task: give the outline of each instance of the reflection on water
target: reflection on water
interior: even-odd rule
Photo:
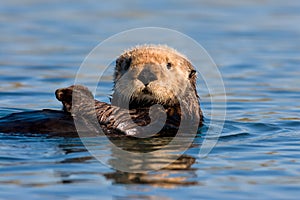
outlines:
[[[195,163],[196,158],[189,155],[182,154],[174,154],[176,146],[169,146],[167,150],[160,150],[170,143],[171,138],[166,138],[162,139],[158,138],[151,138],[153,139],[131,140],[115,139],[115,144],[117,144],[118,148],[122,148],[134,153],[127,155],[120,153],[117,148],[111,148],[111,154],[107,155],[101,155],[104,156],[109,157],[108,164],[115,169],[128,169],[134,172],[124,172],[116,170],[115,172],[105,173],[104,176],[108,179],[112,179],[114,183],[123,184],[148,184],[152,186],[167,188],[171,188],[188,185],[196,185],[197,181],[191,179],[191,177],[195,177],[195,169],[190,167]],[[161,169],[158,171],[151,171],[154,169]],[[148,170],[144,172],[138,172],[141,171]],[[149,154],[146,157],[145,153]],[[98,158],[99,154],[95,156]],[[119,166],[121,165],[128,165],[126,166]]]
[[[178,159],[171,163],[166,167],[162,169],[157,173],[132,173],[116,171],[117,172],[103,174],[108,179],[113,179],[114,183],[123,184],[147,184],[158,187],[169,188],[174,188],[182,186],[194,185],[198,185],[198,182],[189,178],[196,178],[196,172],[195,174],[196,169],[191,168],[191,165],[195,163],[195,158],[187,155],[181,155]],[[165,162],[169,161],[161,158],[152,160],[152,163]]]
[[[0,9],[0,116],[22,111],[39,110],[44,108],[62,109],[54,95],[55,89],[73,84],[77,70],[86,55],[100,41],[116,33],[133,27],[152,26],[166,27],[181,31],[195,39],[205,47],[219,67],[223,77],[227,94],[227,119],[221,136],[212,152],[205,159],[197,156],[205,138],[214,140],[206,135],[208,123],[201,130],[190,147],[182,156],[173,159],[171,151],[163,155],[152,152],[153,156],[146,164],[153,165],[166,164],[176,159],[161,170],[147,173],[127,173],[118,171],[100,163],[85,147],[78,138],[13,135],[0,134],[0,199],[19,199],[25,197],[31,199],[188,199],[241,199],[249,198],[272,199],[298,199],[300,189],[299,166],[300,88],[299,54],[300,55],[299,1],[225,1],[164,1],[138,2],[129,0],[125,2],[115,1],[104,2],[90,1],[63,2],[56,0],[50,2],[9,0],[1,2]],[[105,161],[115,165],[124,164],[124,159],[112,149],[107,148],[107,140],[97,147],[105,157]],[[199,77],[199,92],[204,113],[209,120],[211,106],[209,100],[211,95],[218,97],[218,93],[210,93],[205,89],[203,80]],[[98,100],[107,101],[112,88],[111,77],[108,77],[96,94]],[[133,141],[126,146],[126,142],[119,140],[121,146],[139,149],[143,143]],[[97,74],[90,73],[81,78],[90,87]],[[143,164],[132,157],[132,168]],[[165,142],[158,140],[150,148],[158,148]],[[129,4],[131,9],[125,9]]]
[[[190,167],[195,163],[195,158],[188,155],[180,155],[173,158],[172,155],[163,155],[163,154],[155,156],[155,151],[151,159],[148,164],[157,164],[162,162],[167,164],[165,168],[157,172],[147,173],[132,173],[116,171],[104,173],[101,171],[89,172],[91,171],[85,171],[86,167],[81,170],[71,170],[72,166],[83,166],[87,164],[95,165],[99,165],[98,161],[92,156],[88,154],[86,149],[81,143],[79,139],[63,139],[59,138],[55,139],[49,139],[38,137],[23,137],[2,135],[2,140],[19,139],[18,143],[27,143],[27,146],[19,146],[15,151],[26,151],[26,148],[30,148],[33,152],[31,156],[25,154],[28,158],[22,157],[17,158],[12,153],[1,157],[1,162],[2,170],[9,169],[14,170],[1,177],[1,184],[8,184],[35,187],[44,187],[48,185],[59,184],[67,184],[87,182],[91,182],[91,176],[97,176],[102,175],[109,180],[112,179],[115,183],[130,184],[147,184],[160,187],[171,188],[187,185],[193,185],[197,184],[197,181],[189,179],[196,177],[195,170],[197,170]],[[41,179],[39,183],[36,183],[36,179],[30,178],[26,181],[22,181],[14,180],[14,178],[26,176],[41,176],[39,171],[54,166],[58,166],[52,172],[52,170],[43,175],[45,180]],[[35,163],[36,173],[28,173],[27,170],[31,170],[28,166],[32,161],[38,159],[35,155],[40,154],[39,149],[44,149],[43,155],[40,159],[39,163]],[[112,152],[105,155],[103,155],[109,158],[111,162],[121,162],[119,155]],[[13,148],[8,144],[6,145],[1,145],[3,151]],[[136,165],[135,160],[140,163],[140,159],[128,158],[132,161],[132,165]],[[19,165],[18,169],[25,172],[19,173],[15,166]],[[16,176],[11,177],[13,171],[17,172]],[[2,180],[9,176],[11,180]],[[54,155],[48,155],[47,150]],[[56,149],[55,154],[52,149]],[[22,156],[19,152],[18,156]],[[11,145],[18,145],[17,143]],[[77,176],[80,178],[73,178]],[[107,152],[111,151],[107,149]]]

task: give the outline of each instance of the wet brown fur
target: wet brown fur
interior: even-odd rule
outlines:
[[[109,134],[116,134],[121,133],[127,135],[138,135],[139,130],[138,126],[142,127],[150,123],[149,112],[149,108],[153,105],[158,104],[162,105],[167,116],[166,124],[164,127],[163,135],[167,135],[166,130],[177,130],[182,119],[194,120],[201,125],[202,121],[202,114],[199,103],[196,87],[196,76],[195,69],[185,56],[166,46],[154,45],[143,45],[126,51],[116,60],[116,64],[114,78],[114,91],[111,104],[104,103],[93,99],[92,94],[84,86],[71,86],[67,88],[58,89],[56,92],[57,99],[63,102],[64,108],[67,112],[77,113],[81,116],[89,117],[95,115],[101,126],[104,131]],[[146,85],[144,79],[139,77],[146,69],[148,73],[145,77],[152,75],[156,78],[148,80]],[[70,100],[74,96],[75,92],[78,94],[75,109]],[[91,107],[87,106],[88,102],[92,102]],[[128,113],[132,116],[128,119]],[[134,123],[130,123],[132,119]]]

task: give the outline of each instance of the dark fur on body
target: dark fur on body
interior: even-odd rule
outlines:
[[[149,107],[141,107],[134,109],[130,109],[130,110],[99,101],[94,99],[92,93],[85,87],[81,85],[74,85],[67,88],[61,88],[56,91],[56,98],[63,103],[64,109],[66,112],[70,112],[77,121],[81,122],[85,121],[83,126],[99,133],[98,124],[104,133],[105,134],[111,136],[120,136],[124,135],[131,136],[139,136],[141,127],[148,125],[151,121],[149,114]],[[170,107],[166,109],[160,109],[160,112],[155,112],[153,118],[159,120],[159,117],[154,116],[163,113],[167,113],[167,118],[166,123],[158,135],[172,136],[177,130],[177,128],[180,124],[180,115],[177,114],[176,108]],[[72,96],[76,98],[76,102],[72,101]],[[95,117],[99,124],[95,123]]]

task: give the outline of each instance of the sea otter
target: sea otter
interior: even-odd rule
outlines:
[[[30,123],[31,129],[23,128],[23,130],[38,132],[41,126],[45,128],[41,132],[51,132],[51,128],[57,133],[65,129],[59,123],[69,122],[72,117],[84,124],[82,127],[90,131],[98,131],[99,124],[103,131],[107,135],[123,135],[127,136],[148,137],[143,128],[154,124],[150,130],[155,132],[149,134],[152,136],[162,136],[175,135],[183,120],[189,121],[191,125],[202,125],[203,117],[200,107],[196,87],[196,72],[190,61],[183,55],[170,47],[159,45],[142,45],[126,51],[117,58],[115,67],[114,80],[114,85],[111,104],[106,103],[95,100],[92,94],[86,87],[79,85],[75,85],[65,88],[58,89],[55,93],[58,100],[62,102],[63,106],[63,111],[66,115],[65,119],[62,116],[58,125],[50,124],[58,128],[49,127],[34,120]],[[1,122],[10,118],[17,118],[18,114],[13,114],[10,116],[0,119],[0,132],[15,132],[13,127],[4,127]],[[23,123],[21,119],[17,122],[19,128],[28,123]],[[97,123],[89,121],[94,115],[97,119]],[[66,123],[69,131],[73,132],[72,125]],[[47,124],[47,119],[42,121]],[[154,128],[159,126],[159,131]],[[50,110],[42,112],[54,112]],[[22,132],[21,127],[17,131]],[[55,118],[50,120],[55,122]],[[156,108],[155,105],[161,105]]]

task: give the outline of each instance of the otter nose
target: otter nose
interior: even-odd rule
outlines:
[[[142,70],[138,77],[138,81],[139,80],[146,86],[151,82],[157,80],[157,77],[155,73],[148,68],[146,68]]]

